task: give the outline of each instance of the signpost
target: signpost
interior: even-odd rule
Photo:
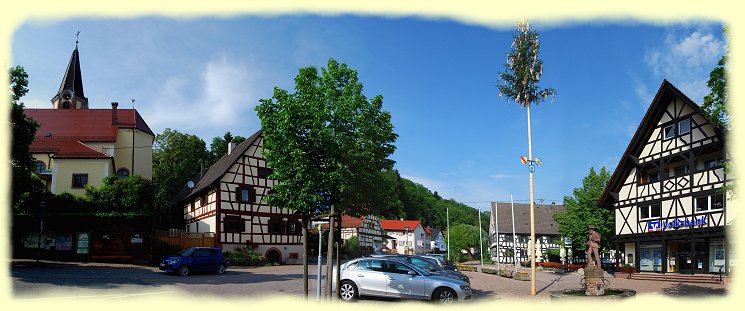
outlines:
[[[317,275],[317,301],[320,301],[321,297],[321,274],[322,254],[321,256],[322,250],[322,224],[329,224],[329,220],[315,220],[311,222],[312,226],[317,226],[318,232],[319,246],[318,250]]]

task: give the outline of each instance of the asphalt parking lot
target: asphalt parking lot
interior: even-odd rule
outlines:
[[[75,298],[81,300],[92,299],[128,299],[134,297],[154,297],[184,294],[194,297],[261,297],[278,296],[301,299],[303,290],[301,265],[292,265],[257,267],[230,267],[226,273],[221,275],[214,274],[192,275],[184,277],[164,274],[154,267],[118,264],[44,262],[38,267],[33,261],[15,260],[11,262],[12,298],[20,300],[31,301]],[[582,277],[576,273],[557,273],[546,271],[538,271],[536,281],[536,297],[530,296],[530,282],[517,280],[479,272],[465,272],[471,279],[474,301],[486,301],[515,299],[549,301],[551,291],[579,288]],[[636,290],[639,296],[689,297],[725,297],[729,291],[729,284],[706,284],[654,281],[630,280],[606,275],[611,288],[626,288]],[[316,287],[316,266],[309,266],[310,279],[309,286],[311,299],[315,299]],[[362,303],[368,302],[383,303],[396,300],[374,299],[363,299]]]

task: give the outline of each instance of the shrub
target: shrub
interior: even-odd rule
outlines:
[[[267,264],[267,260],[264,256],[257,252],[251,248],[243,247],[233,252],[228,251],[224,252],[224,256],[229,260],[231,265],[238,266],[262,266]]]

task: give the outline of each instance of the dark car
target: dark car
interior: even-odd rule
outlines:
[[[177,254],[172,256],[167,256],[163,258],[159,265],[159,269],[168,273],[177,273],[180,275],[185,276],[193,272],[197,272],[216,273],[221,274],[225,272],[229,264],[228,260],[224,257],[221,248],[191,247],[183,250]]]

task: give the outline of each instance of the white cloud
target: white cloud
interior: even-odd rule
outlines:
[[[663,45],[652,49],[646,52],[644,60],[651,70],[654,76],[666,79],[673,83],[693,100],[699,103],[708,90],[706,83],[709,74],[724,53],[726,48],[725,43],[706,30],[697,30],[685,36],[680,36],[670,33],[666,36]],[[636,93],[648,97],[646,90],[638,88]]]
[[[160,93],[156,95],[153,101],[153,106],[143,108],[148,117],[148,123],[153,127],[154,131],[159,132],[166,128],[172,128],[192,134],[196,134],[206,141],[227,131],[244,136],[252,133],[241,133],[237,127],[244,129],[254,124],[258,120],[253,109],[258,103],[259,91],[263,86],[259,84],[261,72],[252,66],[230,59],[225,55],[206,63],[201,74],[192,79],[182,76],[177,76],[166,79],[161,88]]]

